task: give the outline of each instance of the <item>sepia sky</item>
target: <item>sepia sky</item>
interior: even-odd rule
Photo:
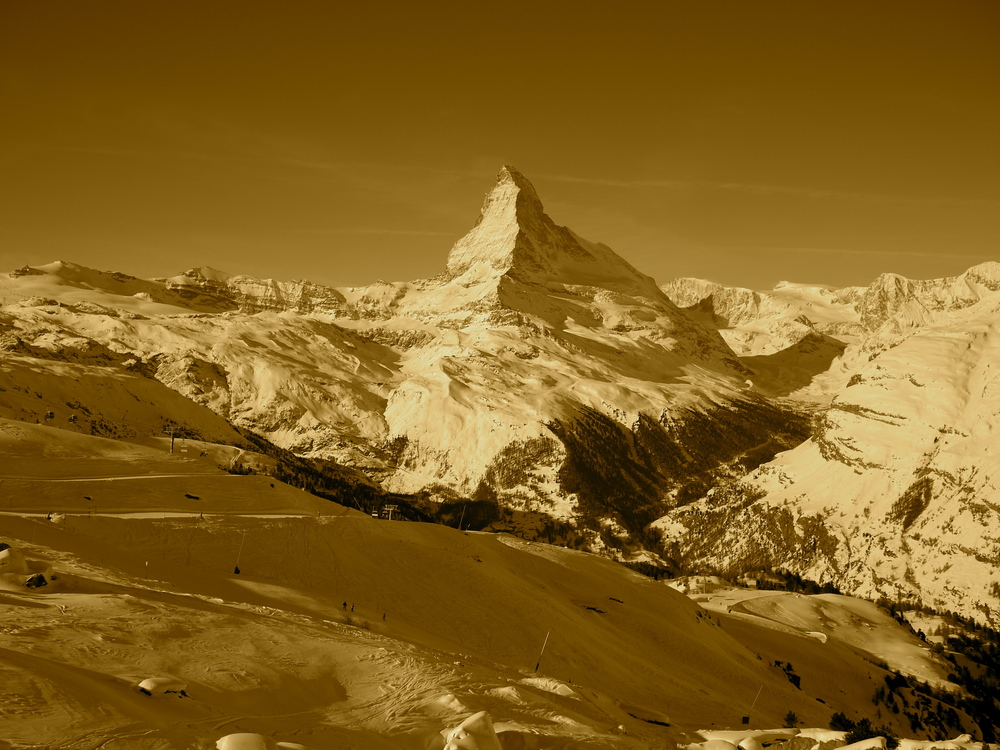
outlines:
[[[551,217],[592,241],[601,241],[658,281],[693,275],[735,285],[769,289],[779,280],[864,285],[886,270],[917,278],[953,275],[1000,253],[1000,2],[677,0],[630,2],[348,2],[236,0],[3,0],[0,4],[0,271],[60,259],[141,276],[171,275],[199,264],[267,277],[346,285],[432,276],[443,270],[449,246],[470,228],[501,164],[512,164],[534,183]]]

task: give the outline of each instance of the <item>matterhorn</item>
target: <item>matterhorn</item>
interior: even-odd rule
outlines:
[[[405,513],[589,549],[668,570],[711,568],[736,575],[756,567],[779,567],[876,598],[913,599],[985,619],[993,618],[1000,581],[993,578],[996,471],[989,441],[997,421],[992,373],[1000,282],[997,264],[983,264],[954,279],[912,281],[889,273],[866,287],[836,288],[783,282],[770,292],[732,288],[697,279],[675,279],[660,286],[605,245],[586,240],[550,219],[530,181],[506,165],[484,200],[480,216],[432,278],[341,288],[231,274],[205,266],[170,277],[146,280],[61,262],[18,269],[4,282],[0,343],[6,353],[0,379],[0,416],[119,440],[168,433],[270,454],[269,460],[230,459],[230,469],[283,472],[341,502],[366,510],[392,497]]]

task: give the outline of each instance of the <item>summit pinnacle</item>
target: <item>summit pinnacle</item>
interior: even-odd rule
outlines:
[[[485,198],[479,219],[471,231],[454,245],[448,259],[448,272],[453,278],[470,274],[478,278],[507,274],[527,282],[544,284],[554,282],[565,284],[614,286],[626,288],[632,293],[639,291],[645,296],[660,296],[654,281],[634,268],[605,245],[588,242],[565,227],[557,225],[546,213],[532,184],[515,168],[504,165],[499,172],[495,185]]]

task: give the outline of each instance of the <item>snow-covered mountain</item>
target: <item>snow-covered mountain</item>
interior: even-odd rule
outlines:
[[[51,424],[82,433],[127,438],[159,434],[171,424],[206,440],[248,447],[253,433],[301,456],[352,466],[387,492],[416,493],[425,501],[459,500],[492,510],[497,527],[600,548],[643,546],[674,564],[738,569],[762,565],[783,566],[870,596],[909,596],[992,621],[1000,582],[993,586],[998,498],[991,435],[1000,414],[994,403],[995,327],[1000,320],[1000,263],[982,264],[955,278],[917,281],[885,274],[868,287],[835,288],[786,282],[766,293],[684,278],[659,286],[604,245],[589,242],[549,219],[530,181],[511,167],[502,168],[474,226],[452,249],[438,277],[336,289],[301,281],[262,280],[202,267],[168,278],[144,280],[63,262],[19,269],[0,279],[0,417]],[[656,519],[668,542],[663,549],[647,525]]]
[[[875,331],[888,324],[895,330],[902,330],[940,322],[947,314],[957,312],[974,305],[982,299],[990,297],[1000,289],[1000,263],[988,262],[974,267],[957,277],[929,280],[911,280],[895,274],[884,274],[868,287],[858,305],[862,324],[870,331]]]
[[[996,624],[1000,611],[1000,535],[1000,469],[995,452],[995,431],[1000,421],[1000,351],[996,343],[1000,314],[1000,263],[985,263],[955,278],[917,281],[884,274],[866,289],[830,290],[822,296],[837,303],[840,322],[855,324],[840,341],[843,353],[793,396],[818,403],[810,440],[758,468],[739,484],[718,488],[692,506],[676,509],[656,524],[667,532],[689,564],[738,570],[747,566],[784,567],[875,599],[914,600]],[[776,304],[773,294],[752,296],[744,290],[720,290],[688,282],[675,282],[669,291],[696,310],[719,306],[715,324],[728,329],[727,341],[741,333],[780,325],[795,315],[805,329],[822,330],[817,323],[830,322],[829,308]],[[743,362],[759,376],[780,356],[794,366],[803,363],[787,349],[774,355],[744,357]],[[806,332],[796,346],[816,335]]]
[[[343,462],[366,471],[390,491],[469,497],[516,511],[515,525],[542,516],[571,521],[636,533],[665,509],[664,499],[738,461],[758,463],[804,438],[804,422],[747,387],[748,371],[718,333],[679,310],[656,284],[606,247],[583,239],[548,218],[531,184],[513,168],[504,167],[473,229],[453,247],[442,274],[432,279],[333,290],[305,282],[264,281],[203,268],[170,278],[146,281],[62,263],[18,270],[4,283],[7,351],[79,358],[110,368],[123,361],[240,427],[249,429],[298,454]],[[116,412],[123,434],[141,428]],[[100,403],[87,403],[90,412],[101,413]]]

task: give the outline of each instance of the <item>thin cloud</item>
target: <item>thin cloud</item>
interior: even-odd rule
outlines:
[[[612,187],[637,188],[662,188],[685,189],[697,186],[699,183],[689,181],[671,180],[623,180],[602,178],[579,177],[567,175],[539,174],[531,176],[535,178],[559,182],[585,184]]]
[[[461,177],[479,179],[483,178],[483,172],[474,170],[433,167],[421,165],[389,164],[385,163],[321,161],[280,157],[270,157],[272,161],[287,166],[308,170],[326,172],[349,172],[353,174],[363,174],[370,175],[377,172],[408,173],[420,173],[448,177]]]
[[[628,180],[545,174],[536,178],[559,182],[634,189],[717,190],[740,192],[759,195],[784,195],[822,199],[842,199],[882,203],[925,205],[954,205],[976,207],[991,207],[1000,206],[1000,201],[989,199],[942,197],[938,196],[926,198],[881,194],[808,188],[770,184],[689,180]]]
[[[744,251],[786,253],[816,255],[825,255],[834,254],[864,256],[908,257],[919,258],[964,258],[972,260],[993,260],[995,256],[987,254],[981,254],[900,250],[872,250],[845,248],[782,247],[757,247],[747,248],[739,248]]]
[[[333,228],[329,229],[300,229],[288,230],[294,234],[323,235],[391,235],[414,236],[455,236],[454,232],[426,230],[392,229],[384,228]]]
[[[196,151],[177,149],[160,150],[156,149],[126,149],[95,147],[58,146],[58,150],[69,153],[103,156],[123,157],[147,159],[168,157],[219,163],[259,163],[262,159],[247,155],[200,152]]]
[[[881,204],[910,205],[946,205],[977,208],[1000,208],[1000,200],[983,198],[964,198],[948,196],[919,197],[802,187],[762,183],[748,183],[725,181],[659,179],[621,179],[555,174],[533,173],[528,178],[556,182],[628,189],[665,189],[681,191],[708,190],[735,192],[758,196],[779,195],[827,200],[848,200]],[[376,172],[419,172],[446,177],[482,178],[481,172],[472,170],[396,164],[310,160],[263,152],[236,154],[209,153],[186,150],[172,150],[171,155],[179,157],[212,162],[249,163],[265,161],[300,170],[338,175],[369,183],[372,188],[384,187],[384,181],[375,177]],[[163,154],[125,149],[61,147],[63,151],[111,156],[146,157]]]

